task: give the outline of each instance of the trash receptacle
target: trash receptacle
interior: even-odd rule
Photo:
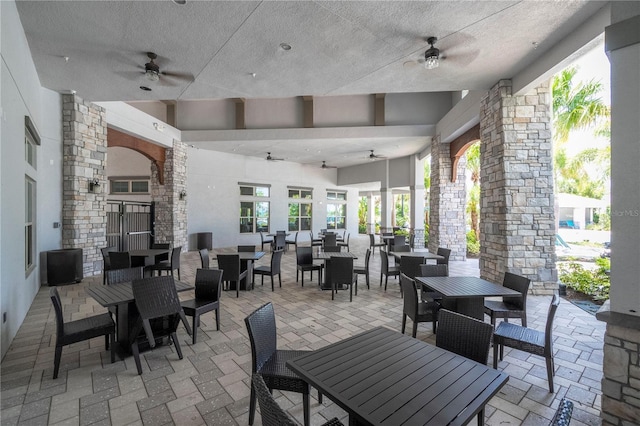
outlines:
[[[212,249],[212,232],[203,232],[201,233],[197,233],[197,240],[196,244],[198,250],[203,249],[213,250]]]
[[[67,248],[69,249],[62,249],[46,251],[43,260],[46,264],[41,266],[46,273],[43,284],[47,284],[50,286],[54,286],[62,284],[79,283],[83,278],[83,254],[82,249]]]

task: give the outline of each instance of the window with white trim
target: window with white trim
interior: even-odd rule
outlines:
[[[334,191],[327,191],[327,229],[346,229],[346,204],[347,200],[346,196],[346,192]]]
[[[288,206],[288,231],[310,231],[312,224],[312,189],[306,188],[297,188],[289,187],[288,191],[288,195],[290,199]]]
[[[109,177],[110,187],[110,194],[149,194],[150,181],[150,177]]]
[[[240,193],[240,233],[246,233],[269,232],[270,208],[270,202],[263,200],[270,197],[270,185],[251,184],[239,183]]]
[[[28,273],[35,269],[36,249],[36,204],[37,200],[36,196],[37,156],[37,149],[40,144],[40,138],[30,118],[25,115],[25,187],[24,198],[25,202],[24,257],[25,272]]]

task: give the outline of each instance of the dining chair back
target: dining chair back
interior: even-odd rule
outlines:
[[[139,343],[146,342],[153,349],[159,337],[170,337],[181,360],[183,357],[179,341],[176,334],[178,323],[182,322],[189,335],[191,335],[192,331],[187,321],[179,300],[173,277],[169,276],[158,276],[133,281],[132,290],[139,316],[133,328],[133,335],[137,337],[133,340],[131,347],[137,369],[138,375],[142,374],[142,368],[139,353]]]
[[[325,246],[323,249],[324,252],[341,252],[341,250],[342,246],[334,245],[336,246]]]
[[[110,260],[109,253],[117,251],[117,249],[114,245],[110,247],[105,247],[100,249],[101,251],[102,256],[103,260],[103,272],[109,269],[110,269]],[[103,274],[103,285],[105,276]]]
[[[442,258],[444,259],[437,259],[437,264],[441,264],[448,265],[451,252],[451,249],[444,248],[442,247],[438,247],[436,254],[444,257]]]
[[[440,347],[485,365],[487,364],[490,346],[493,333],[493,327],[489,324],[467,316],[445,309],[440,309],[438,313],[438,328],[436,336],[436,346]]]
[[[265,236],[264,232],[260,232],[261,242],[261,251],[264,251],[265,249],[265,244],[269,245],[270,246],[273,244],[274,240],[272,237],[269,237]]]
[[[217,256],[218,268],[224,271],[222,281],[225,283],[235,283],[237,296],[239,297],[240,280],[247,277],[247,271],[241,271],[240,258],[238,254],[218,254]]]
[[[393,241],[394,250],[392,251],[395,251],[395,248],[406,245],[406,237],[403,235],[395,235]]]
[[[354,272],[356,275],[356,285],[357,281],[359,275],[365,275],[366,284],[368,289],[370,289],[369,264],[372,253],[372,249],[367,249],[365,256],[365,261],[363,266],[354,266]]]
[[[252,379],[257,373],[262,376],[268,389],[273,389],[296,392],[303,395],[304,426],[310,426],[309,387],[308,383],[301,378],[286,366],[287,360],[303,355],[308,352],[296,350],[277,350],[277,330],[273,305],[269,302],[257,309],[244,319],[250,341],[252,358]],[[253,424],[255,416],[257,395],[255,387],[251,386],[249,413],[249,425]],[[319,402],[322,403],[322,398],[319,393]]]
[[[173,276],[174,270],[178,270],[177,271],[178,280],[180,280],[180,260],[181,256],[182,246],[174,247],[172,251],[170,260],[165,260],[157,263],[148,267],[152,272],[156,270],[160,276],[162,271],[166,271],[168,275]]]
[[[314,238],[314,235],[312,231],[309,231],[311,244],[311,247],[321,247],[323,244],[323,240],[320,238]]]
[[[327,264],[327,278],[328,276],[332,287],[332,300],[334,300],[334,293],[337,293],[338,285],[348,285],[350,290],[350,302],[352,301],[353,295],[353,286],[356,285],[355,293],[357,296],[357,284],[353,266],[353,257],[331,257],[330,261]]]
[[[420,266],[421,269],[420,274],[421,277],[445,277],[449,275],[448,270],[448,265],[442,264],[425,264]],[[425,290],[424,286],[421,286],[421,300],[429,302],[437,302],[443,305],[443,296],[441,293],[434,291],[429,291]],[[444,308],[450,308],[454,309],[450,302],[449,307],[445,304]]]
[[[196,345],[197,339],[197,330],[200,325],[200,316],[205,313],[215,311],[216,329],[220,331],[220,320],[219,313],[222,284],[222,279],[223,271],[216,269],[197,269],[195,281],[195,299],[181,301],[181,305],[186,316],[193,316],[192,325],[192,343]]]
[[[122,252],[113,251],[109,253],[109,269],[123,269],[131,267],[131,260],[130,255],[128,251]]]
[[[433,333],[436,333],[436,319],[437,311],[434,307],[435,302],[427,303],[418,301],[417,290],[415,281],[403,273],[400,273],[400,282],[404,297],[402,324],[401,333],[404,334],[405,330],[407,316],[411,319],[413,323],[412,336],[415,338],[417,334],[417,327],[420,322],[433,322]]]
[[[315,264],[313,261],[313,247],[298,247],[296,250],[296,283],[299,279],[299,273],[302,272],[302,288],[304,285],[304,272],[310,271],[311,275],[311,279],[313,279],[313,271],[316,270],[318,271],[318,284],[320,285],[322,280],[322,276],[323,264]]]
[[[56,336],[53,379],[58,377],[59,370],[62,352],[64,346],[104,335],[106,349],[111,348],[111,363],[115,362],[115,324],[110,315],[106,313],[64,323],[63,309],[60,297],[56,287],[51,287],[49,291],[51,300],[54,308],[56,319]]]
[[[510,347],[536,355],[544,357],[546,362],[547,374],[550,392],[554,393],[554,386],[553,382],[554,370],[553,338],[552,334],[553,322],[561,298],[555,293],[549,307],[546,324],[544,332],[510,323],[506,322],[501,322],[495,331],[494,336],[494,353],[493,367],[497,369],[498,363],[498,348],[500,355],[500,360],[503,359],[504,346]]]
[[[285,250],[288,250],[289,246],[292,245],[294,246],[294,249],[297,248],[298,244],[298,240],[300,232],[296,232],[294,237],[292,238],[294,239],[289,238],[285,238]]]
[[[503,281],[503,286],[521,293],[519,296],[504,296],[502,301],[488,300],[484,302],[484,313],[490,316],[491,324],[495,326],[496,319],[501,318],[508,322],[509,318],[520,318],[522,326],[527,327],[526,302],[531,279],[508,272],[506,272]]]
[[[326,233],[325,235],[324,242],[324,246],[325,248],[329,246],[334,247],[332,246],[337,246],[337,235],[334,233]]]
[[[385,277],[384,286],[386,292],[388,281],[389,276],[394,276],[398,277],[400,273],[398,266],[390,266],[389,263],[388,253],[381,250],[381,268],[380,281],[380,285],[382,285],[383,276]]]
[[[106,284],[109,285],[127,282],[131,282],[135,280],[144,278],[144,267],[131,267],[133,268],[128,268],[108,270],[106,273]]]
[[[209,269],[210,267],[210,261],[209,252],[207,248],[199,249],[199,253],[201,261],[201,268],[204,269]]]
[[[338,242],[337,244],[342,247],[346,247],[346,251],[350,251],[350,245],[349,247],[350,237],[350,233],[348,233],[345,231],[346,236],[346,240],[343,236],[343,241]]]
[[[270,266],[258,266],[253,268],[253,279],[255,283],[255,276],[260,274],[261,278],[261,284],[264,285],[264,275],[270,276],[271,280],[272,291],[274,291],[274,276],[278,275],[279,282],[279,286],[282,287],[281,272],[281,261],[283,254],[283,250],[277,250],[272,252]]]
[[[372,255],[375,255],[375,248],[378,247],[382,250],[382,247],[386,247],[386,243],[382,241],[376,243],[375,240],[375,235],[372,233],[369,234],[370,245],[369,247],[372,251]]]
[[[255,252],[256,250],[256,249],[255,245],[238,245],[237,248],[237,252]]]

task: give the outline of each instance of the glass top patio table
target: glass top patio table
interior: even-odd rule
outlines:
[[[381,327],[373,329],[314,351],[287,362],[289,368],[350,414],[350,423],[374,425],[464,425],[473,419],[509,379],[507,374],[406,335]]]

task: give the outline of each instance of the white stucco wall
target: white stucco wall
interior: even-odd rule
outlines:
[[[0,76],[1,119],[0,184],[0,205],[2,213],[0,219],[0,300],[1,312],[7,314],[7,322],[1,322],[0,337],[2,357],[6,354],[10,343],[20,327],[40,285],[38,266],[25,276],[24,260],[25,178],[26,171],[24,142],[25,116],[30,116],[41,138],[41,145],[37,150],[37,167],[36,252],[35,263],[39,262],[38,254],[44,250],[59,248],[61,239],[60,228],[53,228],[53,222],[61,221],[62,142],[61,121],[61,101],[59,95],[41,87],[14,1],[1,1],[0,6],[0,54],[2,58]]]
[[[313,187],[313,228],[314,234],[326,226],[326,191],[340,189],[347,191],[347,231],[357,234],[358,224],[357,214],[358,204],[358,190],[354,188],[340,187],[336,185],[336,171],[307,166],[289,162],[268,162],[261,159],[190,148],[188,152],[187,181],[187,190],[188,232],[190,236],[190,249],[196,249],[193,245],[193,234],[199,232],[213,232],[213,248],[231,247],[241,244],[260,244],[260,234],[239,234],[239,217],[240,199],[238,182],[265,184],[271,184],[270,210],[271,222],[271,231],[287,229],[288,209],[288,197],[287,186]]]
[[[145,177],[150,180],[151,172],[151,161],[143,155],[131,149],[120,147],[109,147],[107,154],[107,159],[106,174],[109,181],[114,177]],[[111,194],[111,189],[109,185],[107,200],[151,202],[151,194],[135,194],[131,195],[117,194]]]

